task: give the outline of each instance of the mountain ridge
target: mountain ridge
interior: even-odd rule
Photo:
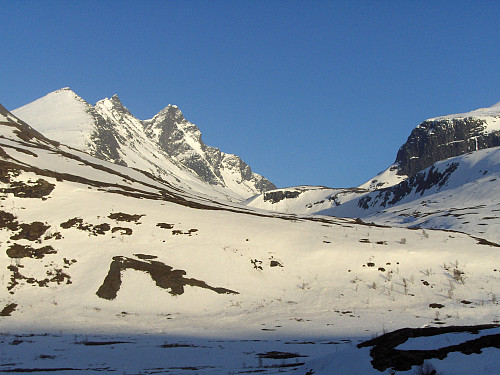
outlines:
[[[87,152],[101,159],[146,170],[154,174],[179,180],[191,181],[191,188],[195,190],[207,191],[217,196],[224,196],[231,200],[239,200],[275,187],[270,181],[252,171],[250,167],[236,155],[223,153],[217,148],[204,145],[198,127],[186,120],[177,106],[169,105],[157,113],[151,120],[140,120],[133,116],[116,94],[109,98],[102,99],[92,106],[67,87],[48,94],[42,98],[12,111],[17,116],[26,120],[51,138]]]

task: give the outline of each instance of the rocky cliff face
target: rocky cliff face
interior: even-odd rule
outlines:
[[[275,188],[274,184],[258,174],[252,172],[251,168],[238,156],[225,153],[215,147],[208,146],[203,142],[200,131],[197,126],[187,121],[177,106],[170,105],[161,111],[151,120],[142,122],[148,137],[155,140],[162,150],[195,173],[202,180],[212,185],[230,186],[236,184],[248,187],[248,191],[258,193]]]
[[[399,150],[396,158],[396,162],[399,166],[398,174],[413,177],[420,171],[432,165],[438,161],[465,154],[465,153],[482,149],[500,146],[500,131],[487,132],[487,119],[468,117],[466,118],[442,119],[431,120],[425,121],[413,130],[407,141]]]
[[[419,172],[439,161],[469,153],[475,151],[500,146],[500,102],[490,107],[479,109],[464,113],[447,115],[429,119],[423,122],[413,130],[407,140],[399,149],[394,164],[358,187],[373,190],[377,190],[397,185],[409,177],[413,177]]]

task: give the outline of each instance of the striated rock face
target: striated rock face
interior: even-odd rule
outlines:
[[[465,118],[426,120],[416,128],[412,132],[407,141],[399,150],[397,154],[396,161],[399,165],[399,169],[398,174],[402,175],[413,176],[422,170],[441,160],[461,155],[469,152],[492,147],[500,146],[500,131],[495,131],[487,132],[487,120],[477,118],[469,117]]]
[[[161,111],[151,120],[143,122],[147,136],[155,140],[163,151],[191,170],[204,181],[212,185],[228,186],[235,183],[250,186],[258,193],[275,188],[275,185],[260,175],[253,173],[251,169],[242,159],[235,155],[223,153],[220,149],[206,145],[202,140],[201,133],[197,126],[186,120],[177,106],[170,105]]]
[[[112,123],[107,121],[98,113],[92,108],[88,111],[94,119],[95,123],[95,127],[90,135],[91,142],[88,143],[89,149],[89,153],[93,156],[100,159],[105,160],[121,165],[126,166],[127,164],[122,158],[119,152],[120,148],[119,135]]]

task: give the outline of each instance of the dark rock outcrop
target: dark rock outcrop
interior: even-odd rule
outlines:
[[[111,300],[115,298],[121,286],[121,272],[127,269],[131,269],[148,273],[155,282],[158,287],[165,289],[169,289],[169,293],[173,295],[180,295],[184,293],[184,286],[193,286],[211,290],[219,294],[238,294],[237,292],[223,288],[210,286],[203,281],[192,278],[185,278],[186,272],[182,270],[175,270],[171,267],[161,262],[152,260],[138,260],[121,256],[114,256],[107,275],[103,283],[95,294],[101,298]]]
[[[485,120],[469,117],[466,118],[446,119],[425,121],[415,128],[407,139],[406,143],[402,145],[397,154],[396,161],[399,166],[398,174],[412,177],[422,170],[432,165],[438,161],[465,154],[465,153],[482,149],[500,146],[500,131],[486,132]]]
[[[446,184],[452,174],[458,167],[458,163],[450,163],[446,169],[441,172],[434,166],[426,171],[422,171],[394,186],[376,191],[366,195],[359,199],[357,205],[365,210],[375,206],[385,207],[394,205],[413,192],[416,194],[424,195],[425,191],[435,187],[441,188]]]
[[[279,190],[275,191],[272,191],[264,193],[264,201],[269,201],[274,204],[288,198],[290,199],[298,197],[301,193],[301,191],[296,191]]]
[[[15,196],[21,198],[44,198],[48,196],[54,190],[55,186],[54,184],[50,183],[45,180],[41,178],[34,182],[30,180],[26,182],[20,181],[14,181],[10,182],[9,187],[4,188],[0,188],[0,192],[5,193],[11,193]]]
[[[452,333],[457,333],[466,332],[477,335],[479,331],[497,328],[498,324],[484,324],[486,325],[415,328],[405,328],[390,332],[371,340],[358,344],[358,348],[371,347],[370,352],[372,359],[371,363],[374,368],[382,372],[388,369],[399,371],[408,371],[414,366],[419,366],[423,364],[425,360],[436,358],[441,360],[447,357],[448,354],[458,352],[468,355],[475,353],[480,354],[482,349],[491,347],[500,348],[500,334],[484,335],[474,339],[457,344],[443,347],[437,349],[421,350],[406,350],[396,349],[396,347],[406,342],[408,339],[420,337],[429,337]]]

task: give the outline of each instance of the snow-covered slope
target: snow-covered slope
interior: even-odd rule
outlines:
[[[485,132],[500,131],[500,102],[499,102],[489,107],[477,109],[469,112],[464,113],[447,115],[429,119],[428,121],[450,120],[454,119],[473,118],[481,119],[485,121]]]
[[[370,191],[369,189],[355,188],[330,188],[318,186],[296,186],[298,187],[283,188],[271,190],[248,199],[242,203],[250,207],[268,210],[278,212],[300,214],[313,214],[344,203],[357,197],[362,196]]]
[[[62,143],[84,151],[100,159],[150,172],[173,183],[181,181],[187,186],[194,190],[219,197],[224,196],[233,200],[240,200],[275,187],[273,184],[261,176],[251,171],[250,167],[237,156],[224,153],[214,147],[206,146],[201,139],[201,133],[195,125],[187,121],[180,110],[175,106],[169,105],[150,120],[141,121],[133,116],[116,95],[109,99],[103,99],[93,107],[68,88],[64,88],[51,93],[35,101],[13,111],[15,115],[32,125],[42,133]]]
[[[103,161],[47,139],[0,107],[0,244],[4,254],[0,254],[0,300],[3,305],[0,321],[3,343],[2,350],[6,371],[62,371],[148,373],[152,372],[211,374],[251,371],[270,374],[299,368],[316,356],[331,353],[339,342],[351,342],[394,329],[411,326],[491,323],[498,320],[499,271],[495,265],[498,245],[465,234],[370,226],[356,220],[271,213],[185,191],[141,171]],[[35,333],[48,333],[43,336],[21,336]]]
[[[364,189],[371,190],[371,191],[393,186],[405,180],[409,176],[398,174],[399,170],[398,163],[392,165],[368,181],[359,186],[359,188]]]
[[[500,146],[477,151],[442,161],[391,187],[376,190],[356,188],[346,189],[333,189],[322,187],[303,186],[283,189],[276,189],[253,197],[242,203],[251,207],[286,213],[323,215],[340,217],[359,218],[365,221],[394,226],[454,230],[484,237],[496,242],[500,242],[500,165]]]
[[[373,221],[380,224],[413,227],[450,229],[485,237],[495,241],[500,241],[500,172],[500,147],[480,150],[439,162],[397,185],[369,193],[338,206],[327,209],[319,214],[347,217],[359,217],[367,221]]]

